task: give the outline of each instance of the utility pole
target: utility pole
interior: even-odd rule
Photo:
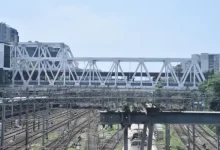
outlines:
[[[217,142],[217,150],[220,150],[220,126],[216,126],[216,130]]]
[[[2,117],[1,130],[1,150],[4,150],[4,141],[5,127],[5,108],[4,99],[2,102]]]
[[[43,118],[42,125],[43,123],[42,136],[42,147],[44,150],[45,140],[45,114],[43,112],[42,116]],[[45,107],[45,102],[44,105]]]
[[[33,121],[33,130],[35,133],[35,129],[36,119],[36,113],[35,112],[36,108],[36,104],[34,102],[33,107],[34,107],[33,110],[33,118],[34,116]]]
[[[170,150],[170,125],[169,124],[165,124],[166,132],[166,150]]]
[[[25,137],[25,142],[26,150],[30,149],[29,148],[28,143],[29,134],[28,127],[28,113],[29,109],[28,108],[28,104],[26,104],[26,109],[25,122],[25,128],[26,126],[25,132],[26,136]]]
[[[27,97],[26,101],[27,105],[26,103],[26,111],[25,124],[26,128],[25,132],[26,130],[25,134],[26,132],[25,140],[25,144],[26,148],[24,149],[29,150],[28,142],[30,141],[28,141],[29,137],[28,124],[28,119],[29,107],[28,103],[29,105],[29,92],[27,87],[26,92],[26,99]]]

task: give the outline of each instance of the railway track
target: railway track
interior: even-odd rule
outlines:
[[[8,115],[5,116],[6,120],[5,121],[5,125],[6,129],[10,129],[14,128],[15,124],[15,120],[18,119],[19,121],[19,118],[24,118],[26,114],[26,111],[21,111],[21,115],[19,111],[17,111],[13,113],[13,116],[10,111],[9,113],[8,111]],[[36,108],[35,110],[35,114],[36,116],[41,109],[41,112],[45,111],[45,107],[40,107],[42,108]],[[34,116],[34,112],[33,110],[29,110],[29,112],[28,110],[29,116],[33,117]]]
[[[200,136],[201,137],[202,137],[204,142],[203,144],[206,149],[217,149],[216,142],[217,144],[217,139],[216,139],[211,135],[209,135],[211,134],[207,132],[201,125],[197,125],[196,128],[196,130]]]
[[[25,141],[25,137],[15,143],[11,144],[12,145],[7,145],[5,148],[5,150],[9,149],[12,150],[24,149],[25,145],[26,147]],[[52,132],[60,128],[68,123],[69,119],[65,119],[61,122],[59,122],[50,127],[47,132],[48,133]],[[42,138],[43,133],[41,132],[43,131],[39,131],[29,136],[29,145],[38,139]],[[70,119],[73,120],[82,116],[88,112],[89,111],[84,111],[82,112],[81,112],[75,115]]]
[[[93,122],[95,122],[96,119],[98,119],[98,116],[96,116],[90,119],[91,120],[86,120],[77,125],[72,127],[72,128],[67,131],[69,133],[65,135],[64,135],[48,144],[46,147],[46,149],[52,150],[61,149],[67,150],[68,148],[69,143],[75,138],[77,138],[76,136],[79,134]]]
[[[5,135],[4,141],[5,140],[7,140],[14,137],[15,135],[15,137],[21,134],[25,133],[26,129],[27,128],[19,128],[15,130],[10,131],[12,132],[7,132]],[[54,115],[50,117],[49,118],[48,122],[58,119],[66,115],[68,112],[63,113],[58,115],[57,114],[58,113],[60,112],[58,112],[57,111],[56,115]],[[33,122],[28,122],[28,130],[32,130],[30,129],[33,128]],[[37,126],[42,126],[43,123],[41,121],[38,125],[37,123],[35,126],[35,128],[37,124]]]
[[[188,138],[187,135],[187,131],[185,129],[182,125],[173,125],[174,129],[181,140],[182,142],[185,146],[188,145],[188,140],[187,142]],[[196,144],[195,143],[195,147],[198,149],[196,150],[203,150],[201,147]],[[192,138],[191,137],[190,139],[189,139],[192,144],[193,142]],[[185,134],[184,135],[184,136],[181,135]]]
[[[103,144],[101,148],[99,149],[101,150],[114,150],[118,144],[121,140],[123,136],[123,129],[120,130],[114,134],[108,139],[105,141],[104,146]],[[119,133],[119,141],[117,141],[117,137]]]
[[[88,131],[87,139],[88,137],[87,144],[87,150],[96,150],[98,145],[97,140],[98,135],[99,137],[97,130],[98,132],[98,128],[99,122],[97,121],[95,122],[94,123],[94,124],[89,123],[88,125],[88,129],[87,133]]]

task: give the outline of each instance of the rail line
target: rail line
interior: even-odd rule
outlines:
[[[10,149],[13,147],[15,147],[16,150],[19,149],[20,149],[26,146],[25,143],[25,139],[21,139],[21,140],[15,143],[16,144],[9,145],[5,148],[5,150],[8,149],[12,150]],[[55,124],[48,129],[47,133],[49,133],[63,126],[67,123],[68,123],[69,119],[65,119],[65,120],[56,124]],[[40,131],[30,136],[29,137],[29,144],[33,142],[42,137],[42,131]],[[72,117],[71,120],[73,120],[82,116],[87,113],[88,113],[88,111],[84,111],[82,112],[81,112]],[[19,145],[21,146],[18,146]]]
[[[108,139],[106,140],[104,145],[99,149],[101,150],[114,150],[118,144],[121,140],[123,136],[123,129],[121,129],[114,134]],[[117,137],[119,133],[119,141],[116,140],[118,140]]]
[[[88,120],[84,121],[78,125],[74,126],[66,132],[68,132],[68,134],[61,136],[50,143],[46,145],[46,148],[50,150],[55,150],[57,148],[68,149],[68,146],[72,139],[74,139],[78,133],[79,133],[87,127],[90,123],[94,121],[94,119],[90,120]]]
[[[178,125],[178,128],[177,125],[173,125],[174,129],[179,137],[183,143],[185,145],[189,144],[188,143],[187,139],[186,139],[181,136],[182,134],[183,132],[184,134],[187,138],[188,133],[187,135],[187,132],[182,125]],[[202,150],[196,143],[195,146],[198,150]],[[193,141],[191,138],[189,139],[192,144],[193,142]]]
[[[217,147],[215,143],[214,144],[213,139],[215,140],[216,139],[212,136],[208,136],[211,134],[208,133],[207,135],[207,131],[206,133],[205,129],[200,126],[199,125],[197,129],[196,127],[196,130],[201,136],[205,141],[204,142],[204,147],[207,148],[214,149],[212,148],[216,149]],[[212,139],[211,141],[210,137],[214,138]],[[217,139],[216,142],[217,144]],[[205,142],[206,141],[208,142]]]
[[[24,133],[26,129],[24,128],[19,128],[19,129],[6,133],[5,136],[4,140],[6,140],[18,135]],[[60,115],[51,116],[48,121],[49,121],[60,118],[66,115],[68,112],[64,112],[66,113],[58,114]],[[34,122],[28,122],[28,130],[29,130],[33,127],[32,123]],[[44,123],[40,122],[39,126],[40,126]]]

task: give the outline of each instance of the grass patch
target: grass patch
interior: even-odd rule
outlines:
[[[118,145],[116,149],[113,150],[122,150],[123,146],[123,144],[119,144],[121,145]]]
[[[105,126],[103,130],[105,131],[103,132],[110,135],[114,135],[117,131],[117,126],[119,125],[113,125],[111,129],[109,126]],[[119,128],[120,130],[120,125]]]
[[[169,149],[174,150],[184,150],[184,146],[180,139],[172,127],[170,129],[170,138],[171,136],[170,142],[171,148]]]
[[[184,150],[184,146],[180,139],[176,133],[172,126],[170,126],[170,150]],[[163,125],[163,136],[164,138],[161,140],[157,141],[157,145],[158,149],[163,149],[163,147],[165,147],[165,136],[166,138],[165,133],[165,125]]]
[[[39,140],[39,141],[31,145],[31,150],[40,150],[42,147],[42,139]],[[45,139],[45,143],[46,143],[55,139],[59,137],[59,134],[57,133],[49,133],[48,136],[48,140]]]

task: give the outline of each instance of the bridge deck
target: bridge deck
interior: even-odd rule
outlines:
[[[115,112],[100,112],[100,119],[101,123],[106,124],[122,124],[120,123],[127,124],[146,124],[150,123],[157,124],[220,124],[220,112],[214,112],[196,111],[174,112],[170,112],[166,111],[168,112],[160,112],[153,114],[146,114],[142,112],[136,113]]]

